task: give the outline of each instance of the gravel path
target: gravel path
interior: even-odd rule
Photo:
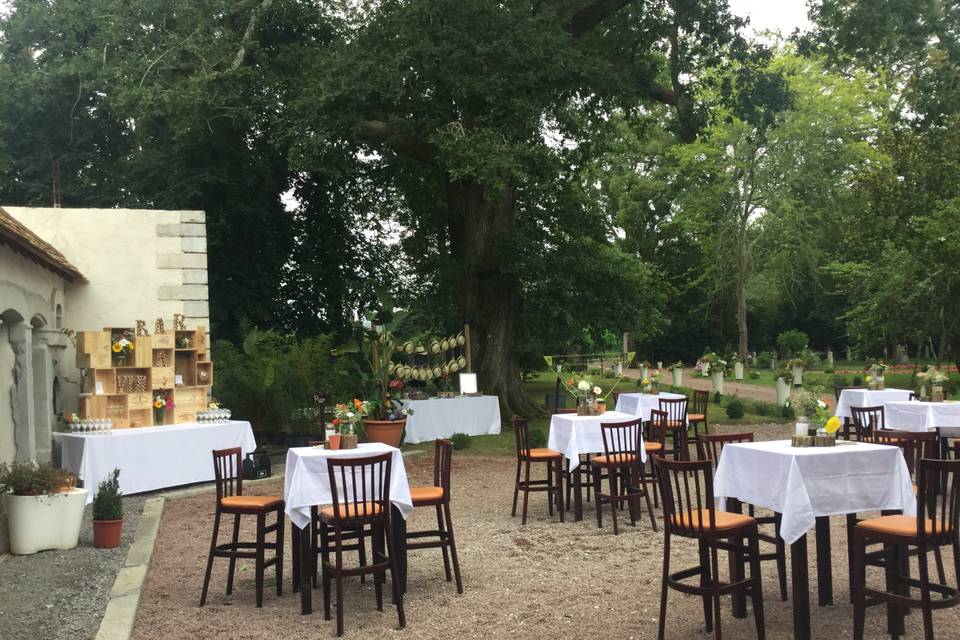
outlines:
[[[30,556],[9,556],[0,565],[0,638],[14,640],[88,640],[96,636],[115,579],[124,561],[138,524],[144,500],[141,496],[124,498],[125,519],[121,544],[117,549],[105,550],[93,548],[92,508],[86,507],[78,548],[62,551],[44,551]]]
[[[466,592],[458,597],[454,586],[445,582],[439,550],[411,552],[409,562],[409,589],[406,599],[407,629],[396,632],[396,614],[388,606],[382,614],[375,610],[372,584],[347,581],[346,637],[364,639],[391,637],[434,638],[532,639],[550,636],[655,639],[663,547],[663,533],[652,533],[647,519],[613,537],[609,524],[601,531],[596,528],[592,503],[587,504],[584,522],[561,524],[548,516],[544,495],[532,495],[527,526],[510,517],[514,460],[500,457],[479,457],[457,452],[454,457],[453,515]],[[217,561],[207,607],[197,608],[213,512],[212,494],[169,500],[166,504],[152,566],[146,582],[133,636],[136,640],[228,638],[313,638],[334,637],[335,623],[323,621],[320,595],[315,592],[315,615],[299,615],[299,597],[289,591],[290,560],[285,563],[284,596],[272,594],[273,580],[269,572],[263,609],[255,609],[252,563],[241,563],[234,595],[224,596],[227,561]],[[852,630],[852,608],[849,604],[843,518],[834,518],[833,554],[835,606],[816,608],[815,549],[810,545],[813,638],[847,638]],[[667,638],[698,638],[704,629],[701,600],[670,591]],[[774,563],[764,563],[763,570],[768,639],[785,640],[793,636],[791,606],[777,598]],[[721,621],[726,638],[755,638],[752,619],[733,620],[726,597]],[[696,561],[696,545],[674,538],[673,568],[689,566]],[[947,630],[960,628],[960,608],[934,612],[935,625],[944,638]],[[411,484],[425,483],[431,474],[431,460],[422,458],[408,464]],[[869,638],[884,638],[884,612],[874,607],[867,614]],[[791,425],[756,426],[757,439],[783,438]],[[418,510],[410,519],[411,530],[436,524],[431,512]],[[907,637],[921,637],[919,614],[907,617]],[[257,493],[281,493],[281,484],[257,486]],[[953,563],[947,551],[948,573]]]

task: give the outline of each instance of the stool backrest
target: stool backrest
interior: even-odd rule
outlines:
[[[939,459],[939,440],[937,432],[912,432],[893,430],[879,429],[874,432],[872,441],[879,444],[884,444],[899,447],[903,454],[909,471],[912,477],[916,477],[916,471],[921,458]]]
[[[334,514],[346,513],[365,514],[372,516],[366,519],[385,518],[390,506],[390,486],[392,459],[392,452],[377,455],[360,457],[329,458],[327,462],[328,476],[332,498]],[[380,507],[379,512],[372,511],[366,506],[372,504]]]
[[[956,541],[958,534],[958,519],[960,519],[960,460],[940,460],[921,458],[918,464],[917,532],[922,544],[942,544]]]
[[[688,399],[684,397],[675,399],[659,398],[659,410],[667,413],[667,420],[671,422],[676,422],[685,425],[687,420],[687,413]]]
[[[600,427],[605,456],[624,453],[633,454],[639,458],[642,440],[641,434],[642,418],[616,423],[601,423]]]
[[[519,460],[530,456],[529,432],[527,420],[518,416],[514,416],[512,420],[515,438],[516,452]]]
[[[691,413],[706,415],[708,411],[709,399],[709,391],[705,390],[694,390],[690,410]]]
[[[745,433],[727,434],[698,434],[696,438],[697,444],[697,454],[700,461],[706,460],[710,461],[715,471],[724,444],[754,442],[754,434],[750,432]]]
[[[664,526],[668,532],[687,537],[697,537],[706,528],[715,529],[715,515],[712,464],[710,460],[694,461],[675,461],[656,455],[653,460],[658,469],[658,476],[663,504]]]
[[[447,439],[436,439],[435,444],[434,469],[434,486],[438,486],[443,488],[445,497],[449,499],[453,443]]]
[[[222,498],[242,495],[242,479],[243,479],[241,458],[242,454],[241,447],[232,448],[212,451],[218,504]]]
[[[875,430],[885,428],[885,408],[881,405],[870,407],[851,407],[851,412],[857,433],[859,439],[863,440],[872,438]]]

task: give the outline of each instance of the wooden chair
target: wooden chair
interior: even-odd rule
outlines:
[[[866,606],[875,602],[884,602],[895,606],[895,619],[900,617],[902,607],[919,608],[922,612],[925,640],[934,640],[932,611],[957,605],[960,601],[960,586],[948,586],[944,580],[939,583],[931,583],[926,552],[948,545],[952,547],[956,573],[960,576],[960,546],[958,542],[958,530],[960,515],[960,460],[935,460],[923,458],[919,462],[917,516],[891,515],[860,521],[854,531],[852,552],[855,570],[852,585],[854,596],[854,640],[863,640]],[[866,547],[873,543],[882,543],[894,547],[916,548],[919,561],[919,579],[901,576],[895,567],[886,566],[887,578],[892,583],[893,591],[873,589],[866,586]],[[892,632],[895,638],[901,632],[899,620],[894,620]],[[912,589],[919,589],[920,598],[912,598]],[[941,596],[935,600],[931,597],[933,593]]]
[[[282,595],[282,579],[284,524],[284,500],[278,496],[243,495],[242,484],[242,452],[239,447],[212,451],[216,485],[216,507],[212,538],[208,556],[200,603],[201,608],[206,601],[214,557],[230,558],[226,590],[227,596],[232,593],[237,559],[255,559],[256,607],[262,607],[265,568],[273,565],[276,572],[276,592],[278,596]],[[240,517],[245,515],[256,516],[257,526],[255,542],[239,542]],[[230,543],[218,544],[219,527],[222,515],[234,515],[234,525]],[[272,524],[266,525],[267,515],[274,513],[277,520]],[[275,543],[266,542],[266,535],[276,533]],[[268,561],[264,553],[269,549],[275,553]]]
[[[665,529],[658,640],[664,640],[667,611],[667,588],[702,597],[705,623],[707,631],[713,630],[717,640],[722,640],[720,616],[720,596],[738,592],[751,596],[758,640],[765,640],[765,630],[760,563],[758,528],[756,520],[747,515],[724,512],[716,509],[713,487],[712,465],[710,461],[676,461],[654,456],[663,502],[664,529]],[[671,540],[674,535],[697,540],[699,548],[699,565],[674,572],[670,571],[670,556]],[[736,582],[725,583],[720,581],[718,550],[744,555],[750,566],[750,576]],[[735,544],[725,539],[746,538],[746,544]],[[699,584],[693,584],[685,580],[699,576]]]
[[[689,426],[692,428],[694,437],[698,436],[697,425],[702,423],[704,435],[709,433],[708,422],[709,391],[705,390],[693,390],[693,398],[690,407],[690,412],[687,417]]]
[[[852,418],[858,440],[871,440],[876,430],[885,428],[885,408],[881,405],[870,407],[851,407]]]
[[[774,546],[774,551],[760,554],[760,561],[772,560],[776,562],[781,600],[787,601],[787,583],[785,553],[785,544],[780,535],[780,519],[775,513],[768,516],[756,516],[754,505],[748,505],[748,514],[756,520],[758,525],[773,525],[773,534],[766,533],[761,529],[758,534],[760,541]],[[736,433],[734,434],[705,434],[697,435],[696,440],[698,459],[710,461],[715,472],[723,446],[732,443],[754,442],[754,433]]]
[[[834,386],[834,392],[836,404],[835,406],[839,406],[840,397],[843,390],[848,389],[862,389],[863,387],[850,386],[842,385]],[[843,436],[844,440],[850,440],[850,429],[853,425],[851,418],[845,417],[843,420]]]
[[[377,610],[383,611],[382,585],[387,570],[391,571],[391,581],[400,629],[405,626],[402,594],[399,588],[397,560],[393,547],[390,493],[392,452],[372,456],[328,459],[328,478],[333,504],[320,509],[321,561],[325,620],[331,620],[331,582],[335,582],[337,603],[337,636],[342,636],[344,624],[343,582],[345,577],[368,574],[374,575]],[[370,526],[372,545],[372,564],[347,569],[343,563],[345,533]],[[335,559],[331,563],[331,552]],[[387,548],[384,554],[384,540]]]
[[[530,448],[529,443],[528,421],[515,415],[513,421],[516,448],[517,464],[513,506],[511,515],[515,517],[519,492],[523,490],[522,524],[526,524],[528,500],[530,491],[544,491],[548,493],[548,512],[552,517],[554,504],[558,507],[560,521],[564,522],[564,510],[562,480],[563,474],[562,469],[563,457],[561,453],[547,448]],[[546,462],[547,480],[530,480],[531,463]],[[521,468],[524,468],[524,479],[521,481]]]
[[[913,391],[911,391],[908,397],[908,401],[918,401],[919,397],[917,393]]]
[[[653,484],[654,506],[659,508],[659,484],[656,478],[657,470],[653,463],[653,455],[667,455],[666,440],[667,434],[673,432],[667,426],[667,413],[659,410],[651,410],[651,419],[644,440],[644,448],[647,454],[647,464],[643,465],[641,470],[647,480]],[[683,431],[684,437],[687,432]]]
[[[618,535],[617,507],[626,501],[629,509],[631,524],[635,526],[639,497],[645,499],[653,531],[657,529],[646,478],[642,468],[641,435],[642,417],[634,420],[618,423],[604,423],[600,425],[605,455],[593,457],[593,480],[598,528],[602,528],[602,512],[604,502],[611,505],[614,534]],[[610,489],[609,493],[603,493],[601,486],[601,473],[606,470]]]
[[[663,453],[675,453],[675,459],[689,460],[689,454],[687,432],[687,415],[688,398],[671,399],[659,398],[659,410],[667,414],[666,425],[671,433],[674,448]]]
[[[410,491],[414,508],[435,506],[438,530],[407,532],[407,549],[441,548],[447,583],[451,581],[451,558],[458,593],[462,594],[463,590],[450,509],[451,489],[451,471],[453,444],[450,440],[436,439],[435,446],[433,486],[412,487]],[[416,541],[421,538],[436,538],[436,540]]]

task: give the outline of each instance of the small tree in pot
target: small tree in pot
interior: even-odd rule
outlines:
[[[17,555],[32,554],[45,549],[71,549],[77,545],[87,493],[85,489],[75,489],[76,477],[66,471],[32,461],[0,464],[0,494],[7,494],[4,499],[8,523],[10,552]]]
[[[120,470],[116,467],[109,477],[99,483],[98,490],[93,502],[94,546],[98,548],[115,548],[119,546],[123,520],[123,512],[122,495],[120,491],[118,478]]]

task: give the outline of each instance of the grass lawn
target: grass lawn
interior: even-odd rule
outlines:
[[[779,415],[761,415],[754,412],[755,402],[744,401],[746,412],[743,417],[735,420],[728,418],[726,414],[726,406],[734,398],[727,396],[722,396],[720,404],[714,403],[712,397],[708,409],[708,424],[745,424],[778,423],[792,421],[792,418],[784,418]],[[511,456],[515,455],[515,441],[512,429],[504,428],[499,435],[478,436],[472,437],[469,449],[459,452],[477,455],[500,455]],[[541,372],[525,382],[526,391],[538,405],[543,405],[546,394],[554,392],[556,377],[550,372]],[[545,407],[540,415],[529,417],[530,431],[538,430],[542,432],[545,443],[549,428],[549,410]],[[639,392],[635,381],[624,379],[612,390],[618,393]],[[408,450],[421,450],[432,452],[434,446],[432,441],[404,446]],[[667,386],[663,390],[681,392],[692,398],[692,390],[682,387],[677,389]],[[598,384],[608,392],[615,379],[609,378]],[[566,406],[573,406],[573,398],[566,393]]]

